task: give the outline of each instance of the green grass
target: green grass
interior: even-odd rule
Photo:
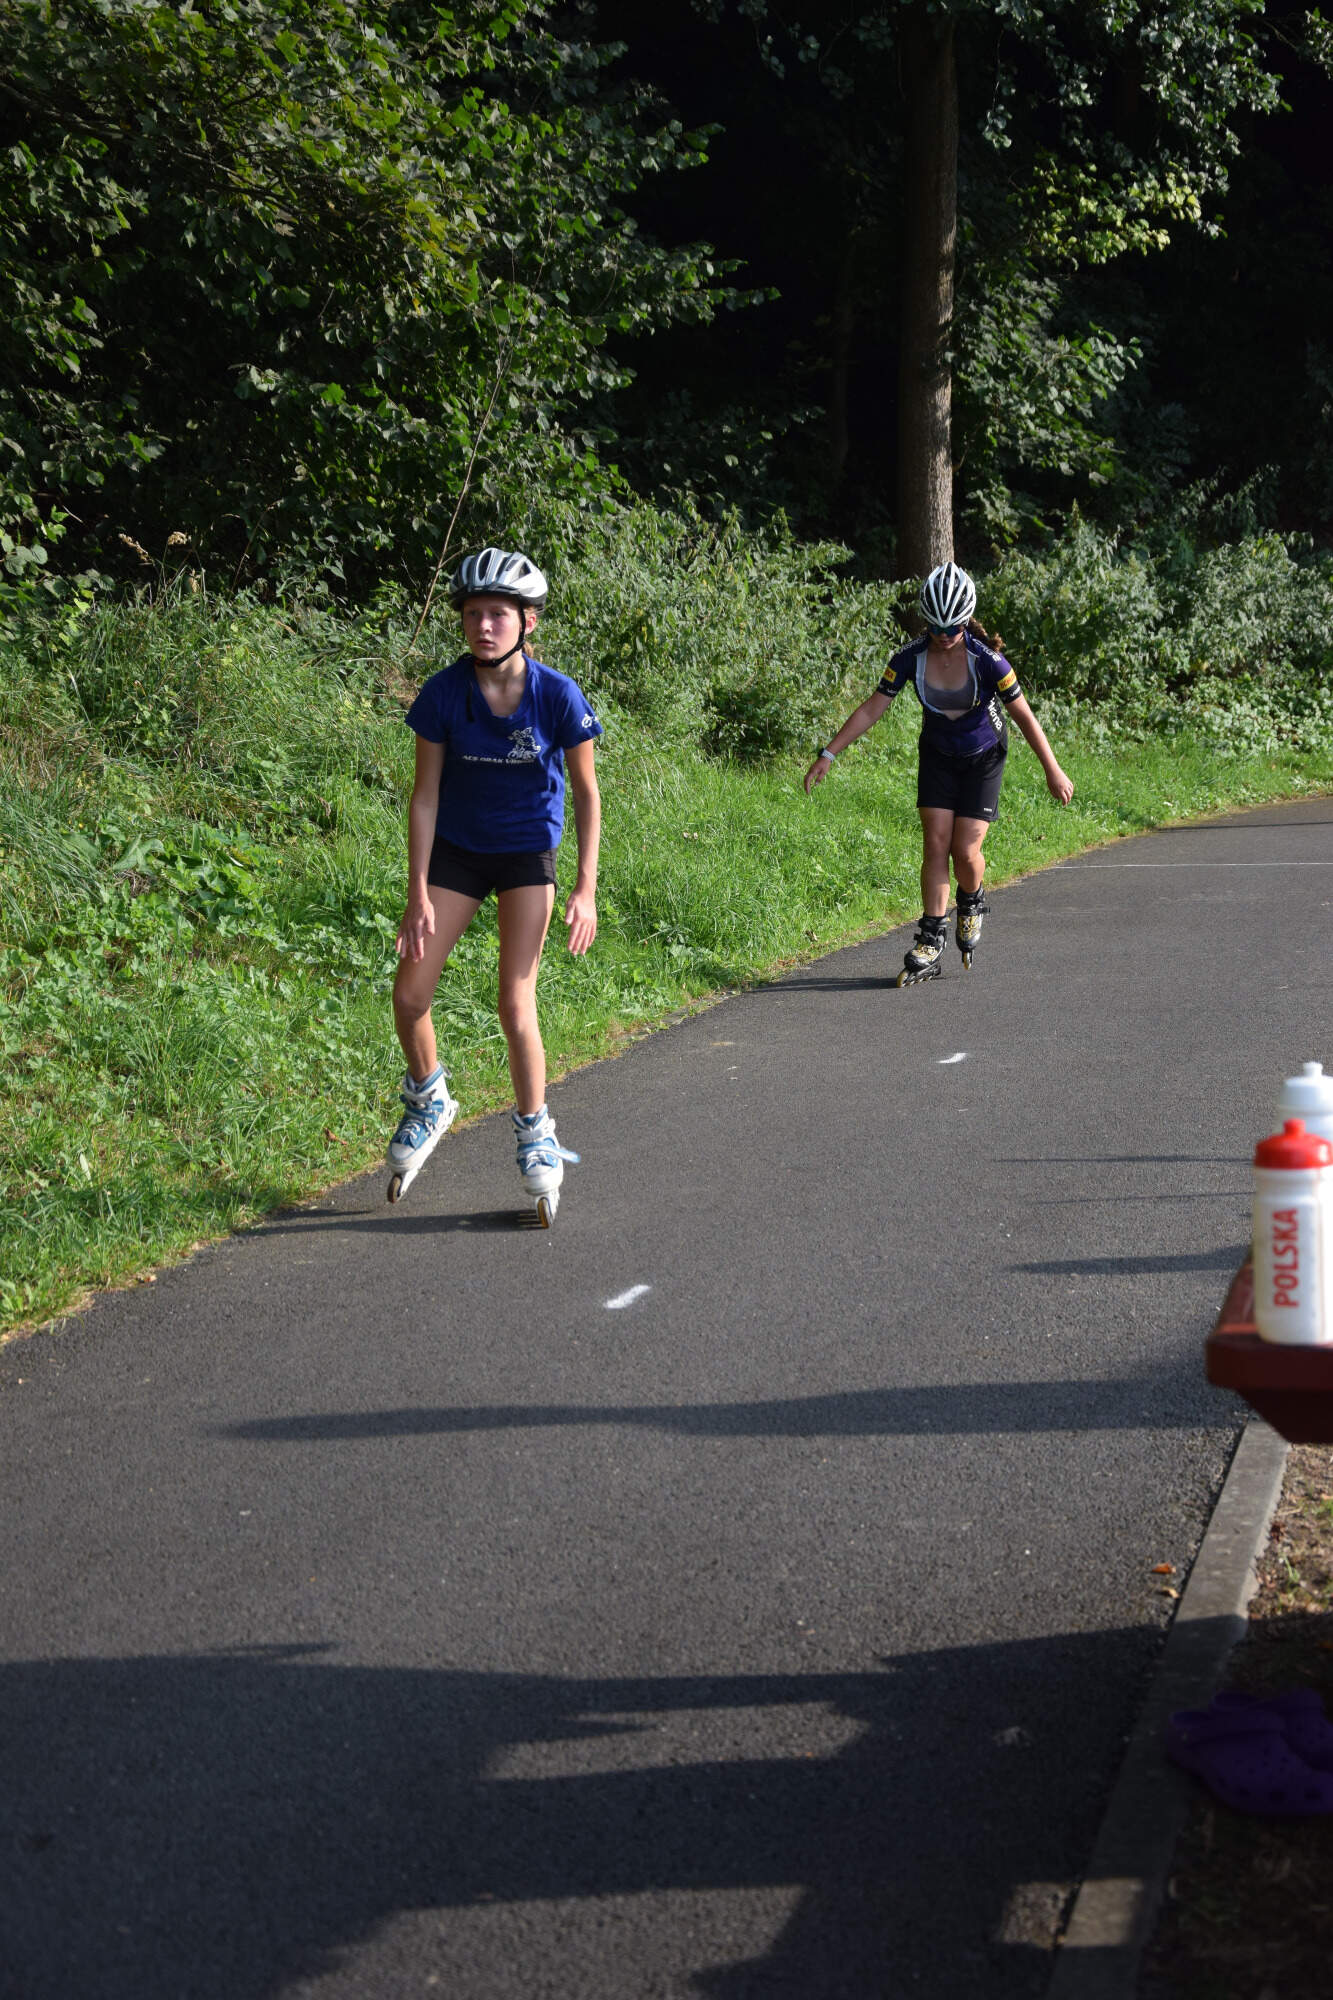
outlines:
[[[401,721],[402,670],[391,645],[326,615],[180,603],[99,616],[71,647],[0,652],[0,1331],[41,1323],[283,1203],[309,1194],[377,1161],[393,1121],[400,1064],[387,1001],[402,894],[410,738]],[[541,1011],[552,1074],[614,1051],[645,1024],[918,913],[919,828],[913,802],[915,716],[903,704],[807,799],[799,787],[806,756],[766,764],[716,762],[687,739],[611,708],[600,760],[606,817],[598,941],[587,960],[570,958],[557,917],[542,976]],[[1088,846],[1180,819],[1333,785],[1333,750],[1240,747],[1187,728],[1141,740],[1049,712],[1044,719],[1078,792],[1067,811],[1051,802],[1035,760],[1015,737],[1000,822],[988,839],[989,881],[997,885]],[[492,905],[464,938],[441,985],[435,1020],[466,1116],[505,1105],[510,1091],[494,1006],[497,942]],[[845,689],[828,701],[827,727],[849,707]],[[562,852],[563,884],[573,877],[573,837]]]

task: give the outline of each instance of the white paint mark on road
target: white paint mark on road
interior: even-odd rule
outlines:
[[[606,1310],[618,1310],[626,1308],[648,1293],[652,1287],[646,1284],[638,1284],[606,1301]]]
[[[947,1066],[959,1063],[967,1059],[966,1052],[959,1052],[945,1058],[938,1059],[939,1066]]]

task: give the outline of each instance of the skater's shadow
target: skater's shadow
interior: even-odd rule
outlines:
[[[1011,1267],[1014,1271],[1025,1274],[1052,1276],[1126,1276],[1167,1275],[1178,1272],[1232,1271],[1244,1259],[1245,1249],[1239,1245],[1225,1245],[1207,1252],[1162,1253],[1137,1256],[1102,1256],[1021,1263]]]
[[[484,1211],[441,1213],[404,1212],[385,1203],[356,1210],[291,1211],[263,1222],[247,1232],[250,1236],[271,1237],[310,1233],[379,1232],[425,1236],[452,1233],[510,1233],[542,1228],[533,1210],[516,1208]]]
[[[271,1444],[342,1445],[364,1440],[550,1430],[649,1430],[688,1439],[962,1437],[1177,1429],[1191,1431],[1232,1421],[1226,1399],[1191,1373],[1187,1381],[1168,1373],[1141,1377],[960,1382],[904,1386],[735,1402],[654,1403],[522,1403],[386,1407],[288,1413],[208,1426],[200,1434],[221,1440]]]
[[[1059,1167],[1069,1165],[1144,1165],[1155,1166],[1192,1164],[1238,1166],[1249,1166],[1248,1155],[1179,1155],[1147,1154],[1143,1155],[1083,1155],[1067,1156],[1047,1155],[995,1156],[997,1165],[1029,1165]]]
[[[0,1665],[0,1837],[5,1853],[5,1995],[99,1995],[101,2000],[255,2000],[327,1981],[341,1990],[403,1991],[425,1961],[442,1993],[666,1991],[662,1953],[672,1992],[744,2000],[936,1991],[957,2000],[1044,1988],[1061,1905],[1092,1844],[1102,1795],[1159,1641],[1151,1629],[1124,1627],[897,1656],[866,1672],[605,1676],[342,1664],[331,1647],[275,1647],[181,1656],[37,1659]],[[1036,1885],[1049,1885],[1043,1923],[1017,1921]]]
[[[789,997],[807,992],[866,991],[884,990],[895,987],[897,967],[893,971],[878,975],[833,978],[827,977],[810,979],[797,977],[753,988],[744,996],[746,1000],[767,997]]]

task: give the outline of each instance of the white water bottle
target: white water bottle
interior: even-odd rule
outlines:
[[[1307,1131],[1302,1119],[1288,1118],[1282,1132],[1260,1142],[1254,1154],[1254,1284],[1256,1325],[1263,1339],[1283,1344],[1302,1345],[1333,1343],[1333,1143]]]
[[[1285,1079],[1277,1102],[1276,1113],[1279,1123],[1289,1118],[1300,1118],[1308,1131],[1333,1143],[1333,1075],[1327,1075],[1319,1062],[1305,1062],[1300,1074]]]

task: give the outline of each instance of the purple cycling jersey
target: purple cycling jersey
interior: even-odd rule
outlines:
[[[879,682],[878,691],[892,699],[910,682],[923,709],[922,739],[935,750],[956,757],[970,757],[992,749],[1003,740],[1003,716],[996,703],[1009,704],[1022,693],[1015,670],[1006,658],[967,633],[964,637],[970,676],[969,686],[958,691],[958,700],[966,712],[952,717],[934,706],[925,693],[928,635],[896,652]]]

